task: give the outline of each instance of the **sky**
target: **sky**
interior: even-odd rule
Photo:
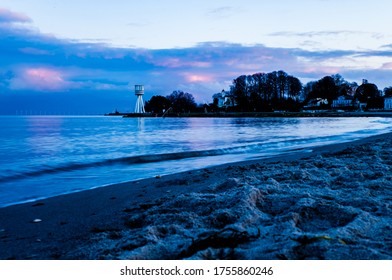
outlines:
[[[330,75],[340,73],[347,81],[360,83],[364,79],[376,84],[381,90],[392,85],[392,32],[390,28],[392,1],[376,0],[296,0],[265,1],[261,0],[194,0],[182,1],[166,0],[66,0],[0,0],[0,114],[21,114],[25,113],[46,114],[100,114],[113,111],[132,112],[135,106],[134,84],[145,84],[145,101],[153,95],[168,95],[175,90],[181,90],[191,93],[198,103],[212,102],[212,94],[229,89],[233,79],[241,75],[282,70],[300,79],[303,84]]]

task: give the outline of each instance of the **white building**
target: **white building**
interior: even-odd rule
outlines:
[[[351,97],[345,96],[339,96],[338,99],[333,100],[332,105],[333,108],[336,108],[349,107],[353,105],[353,99]]]
[[[214,100],[215,99],[217,99],[218,103],[217,104],[218,108],[226,108],[235,106],[238,104],[236,104],[234,96],[228,92],[224,90],[222,90],[222,92],[213,95]]]
[[[385,97],[384,100],[384,110],[392,110],[392,97]]]
[[[308,109],[317,107],[321,107],[323,105],[327,105],[329,100],[320,98],[316,98],[311,100],[307,103],[308,104],[303,107],[306,109]]]

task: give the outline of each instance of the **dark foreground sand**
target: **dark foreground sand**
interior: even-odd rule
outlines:
[[[224,165],[217,167],[127,183],[0,209],[0,259],[392,259],[392,134],[385,134],[350,143],[328,146],[297,154],[251,162]]]

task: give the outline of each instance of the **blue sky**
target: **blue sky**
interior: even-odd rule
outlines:
[[[363,78],[377,84],[380,89],[392,85],[392,33],[389,22],[392,2],[379,0],[368,1],[358,0],[307,0],[289,1],[231,0],[199,1],[147,0],[140,1],[118,0],[64,0],[0,0],[0,114],[31,111],[38,113],[102,113],[118,109],[122,111],[132,111],[136,100],[133,94],[133,84],[145,84],[147,101],[153,94],[168,95],[174,90],[182,90],[192,93],[198,102],[210,102],[213,94],[229,87],[233,78],[243,74],[283,70],[299,78],[303,83],[321,78],[326,75],[340,73],[346,80],[360,83]]]

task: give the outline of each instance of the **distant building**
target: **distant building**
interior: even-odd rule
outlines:
[[[316,99],[312,99],[307,103],[308,104],[303,107],[306,109],[317,108],[322,106],[323,105],[328,105],[328,100],[326,99],[318,98],[314,98]]]
[[[384,110],[392,110],[392,97],[385,97],[384,100]]]
[[[218,108],[226,108],[233,107],[237,105],[234,97],[230,92],[223,90],[221,92],[213,95],[213,99],[216,100],[217,100],[217,104]]]
[[[353,105],[353,98],[350,96],[339,96],[337,99],[333,100],[332,104],[332,108],[341,108],[345,107],[345,108],[354,106]]]

